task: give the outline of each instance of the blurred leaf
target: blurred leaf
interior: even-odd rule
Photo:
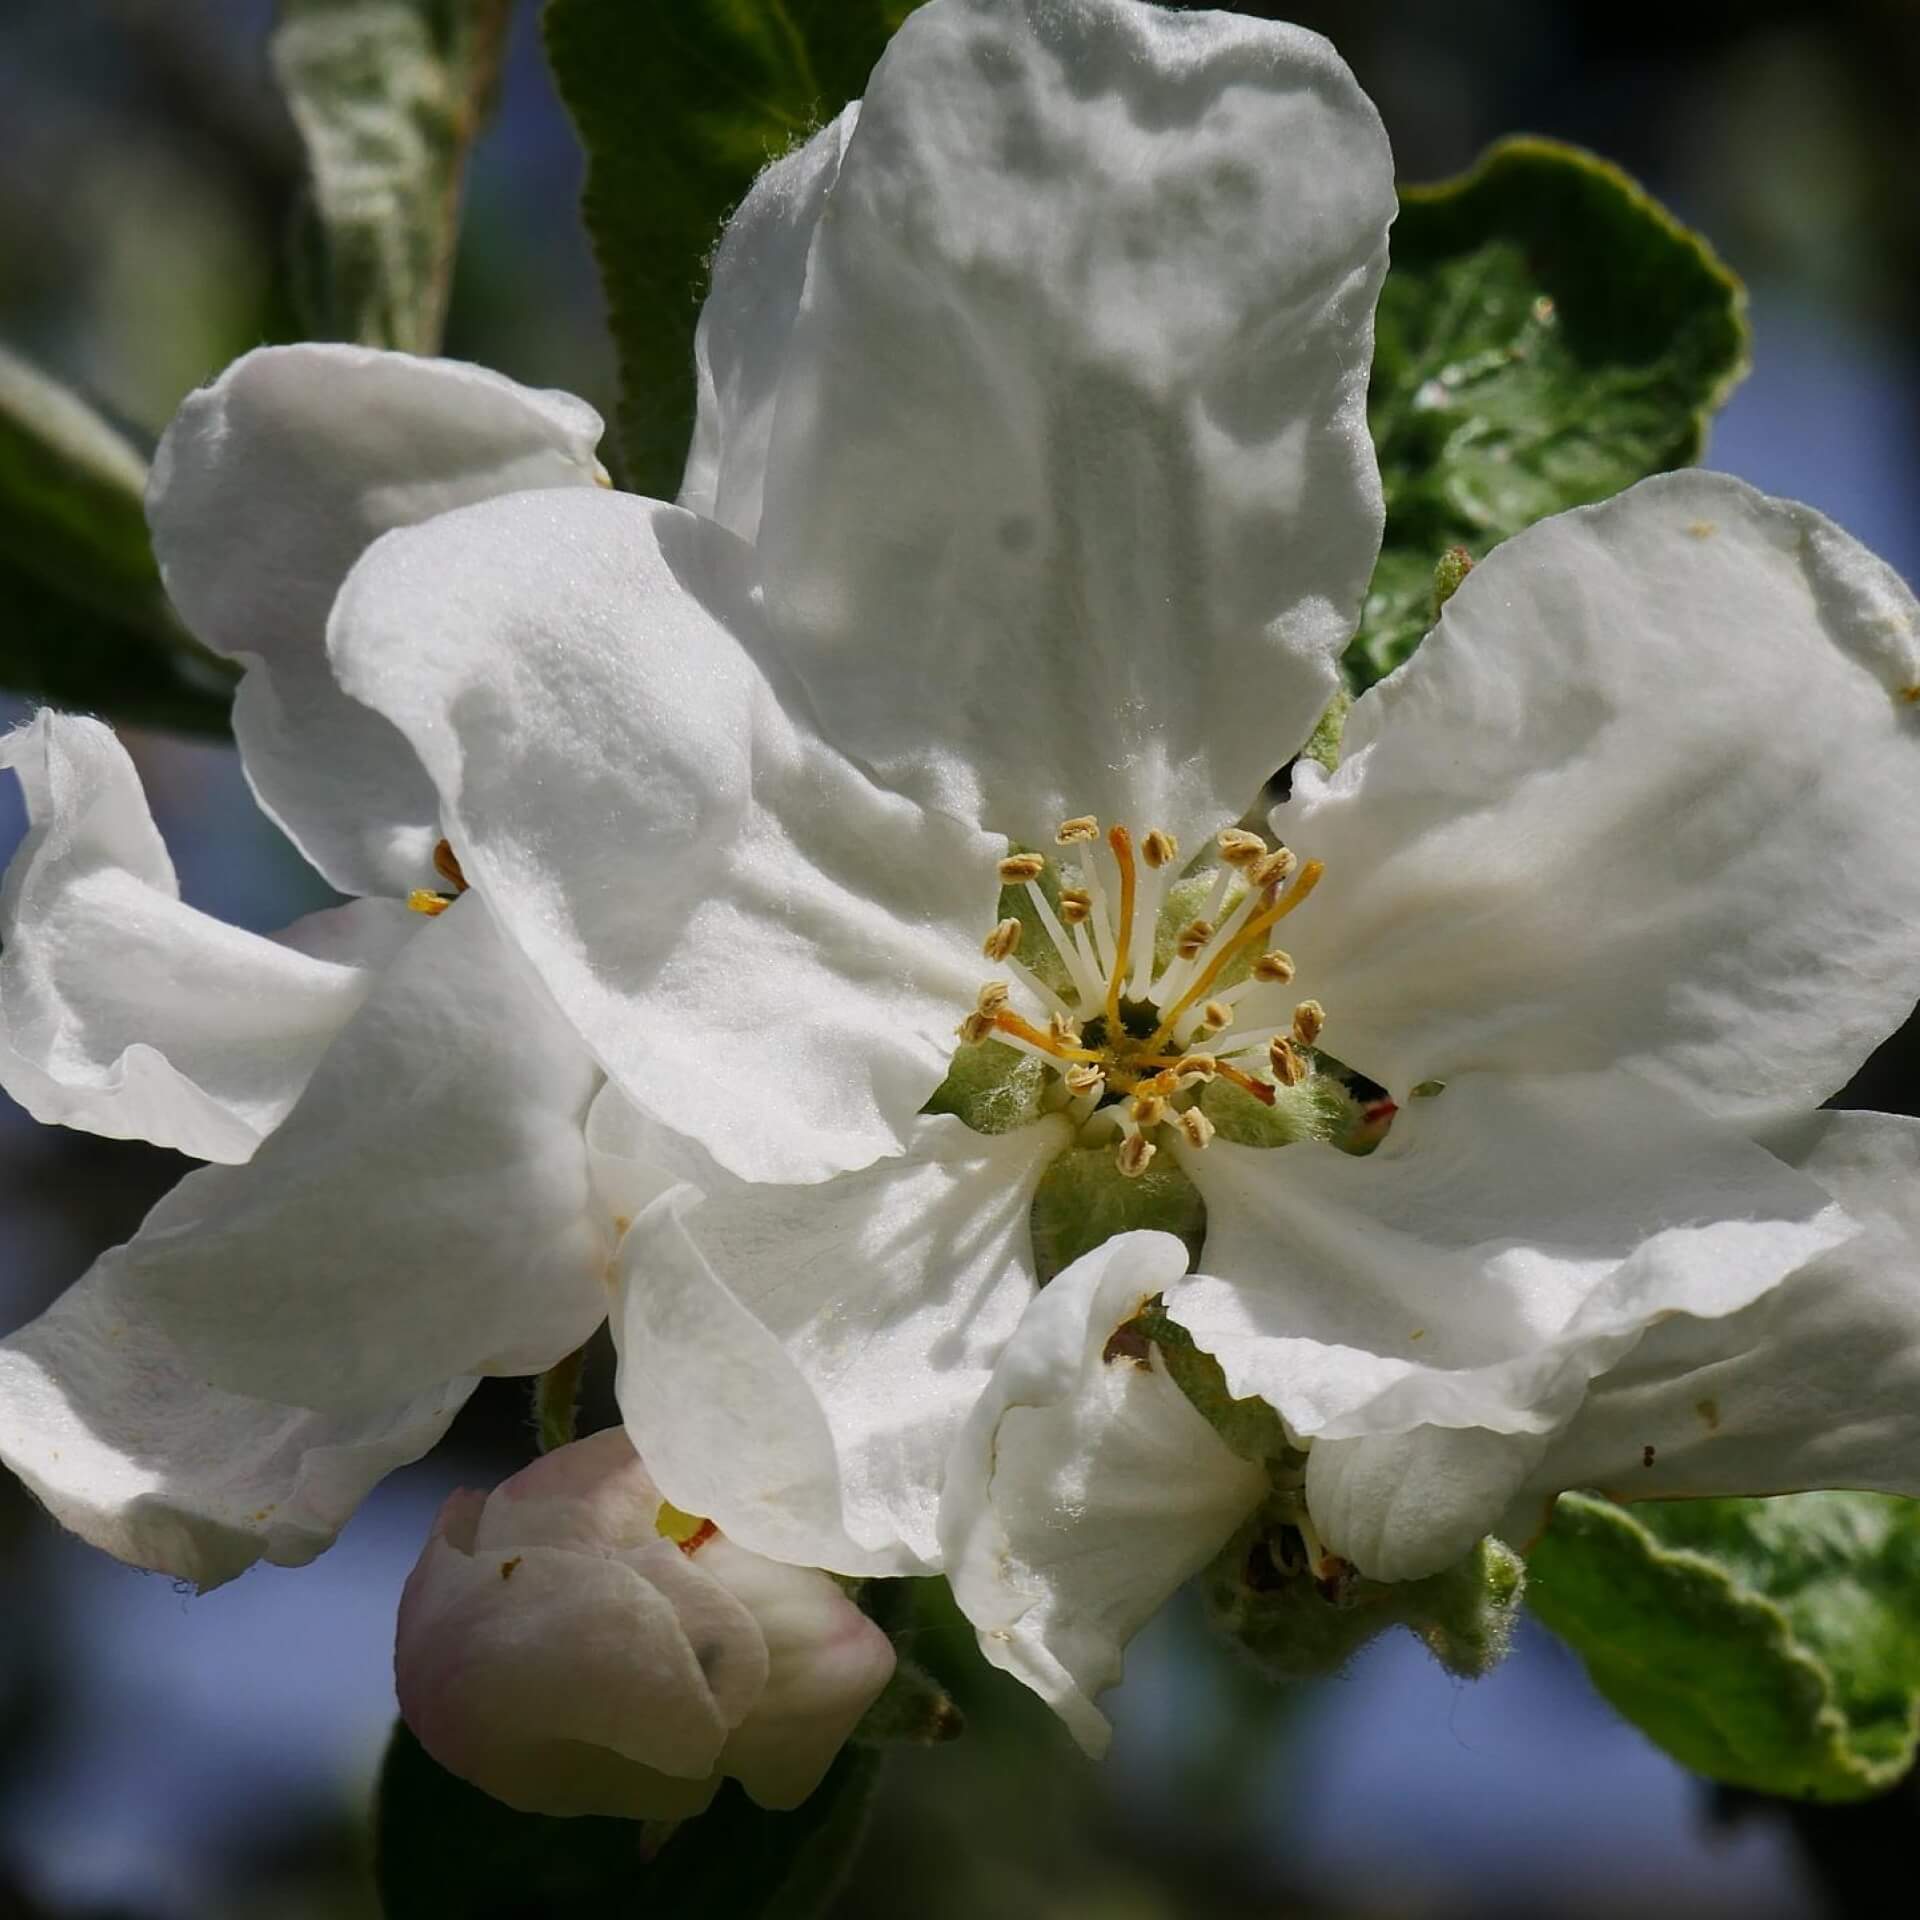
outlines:
[[[512,0],[281,0],[281,22],[271,43],[274,69],[308,153],[318,227],[317,322],[322,333],[371,345],[432,354],[440,345],[453,266],[465,155],[492,105]]]
[[[1469,175],[1437,186],[1403,189],[1378,316],[1369,412],[1388,507],[1384,546],[1346,668],[1360,688],[1405,660],[1433,623],[1435,563],[1457,545],[1479,560],[1494,544],[1549,514],[1606,497],[1641,478],[1700,458],[1709,420],[1747,369],[1745,291],[1711,251],[1617,170],[1577,149],[1521,138],[1496,145]]]
[[[1920,1705],[1920,1503],[1885,1495],[1823,1492],[1773,1498],[1651,1502],[1624,1509],[1597,1498],[1567,1494],[1529,1560],[1529,1598],[1540,1617],[1579,1651],[1597,1687],[1615,1707],[1682,1763],[1713,1779],[1778,1795],[1826,1800],[1858,1799],[1893,1784],[1914,1762]]]
[[[862,1840],[880,1762],[874,1750],[848,1746],[809,1800],[791,1813],[766,1813],[729,1781],[707,1812],[673,1829],[653,1859],[646,1854],[660,1839],[653,1823],[604,1818],[556,1818],[518,1813],[440,1768],[402,1723],[395,1727],[376,1792],[376,1879],[387,1920],[545,1920],[564,1913],[638,1920],[803,1920],[822,1911],[840,1885]]]
[[[606,293],[623,385],[618,425],[628,485],[641,493],[670,500],[678,491],[694,413],[692,342],[709,259],[726,218],[763,166],[829,120],[863,91],[871,68],[915,0],[549,0],[544,22],[549,58],[590,163],[583,206]]]
[[[8,690],[121,721],[224,734],[234,672],[197,647],[171,615],[152,556],[142,507],[147,464],[135,449],[76,395],[0,349],[0,682]]]

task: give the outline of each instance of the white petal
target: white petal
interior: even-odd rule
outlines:
[[[1062,817],[1087,811],[1199,840],[1237,817],[1325,706],[1376,555],[1383,510],[1364,410],[1374,305],[1395,205],[1389,149],[1377,115],[1327,42],[1300,30],[1225,14],[1177,15],[1119,0],[952,0],[909,17],[874,73],[814,245],[776,404],[759,538],[772,617],[834,740],[894,784],[1041,846]]]
[[[1029,1219],[1036,1182],[1069,1137],[1059,1117],[1000,1136],[980,1136],[949,1116],[921,1119],[904,1156],[829,1182],[791,1189],[730,1183],[703,1198],[682,1187],[637,1221],[622,1249],[620,1404],[635,1444],[676,1506],[712,1517],[733,1540],[772,1557],[853,1574],[922,1573],[937,1564],[936,1514],[940,1482],[953,1437],[1035,1288]]]
[[[1031,1686],[1059,1713],[1083,1748],[1098,1757],[1111,1731],[1092,1698],[1121,1678],[1123,1647],[1175,1590],[1209,1561],[1268,1491],[1264,1473],[1232,1453],[1166,1373],[1156,1349],[1146,1364],[1106,1351],[1115,1331],[1186,1269],[1186,1248],[1171,1234],[1137,1232],[1118,1235],[1064,1269],[1030,1306],[956,1444],[940,1518],[941,1542],[955,1599],[977,1629],[986,1658]]]
[[[1732,1119],[1807,1110],[1841,1084],[1920,996],[1920,843],[1909,830],[1920,765],[1920,608],[1889,570],[1818,515],[1716,475],[1689,471],[1647,481],[1606,504],[1551,518],[1504,544],[1468,579],[1412,662],[1353,708],[1341,768],[1330,781],[1306,766],[1274,829],[1328,866],[1316,896],[1286,927],[1303,988],[1325,1000],[1332,1051],[1395,1090],[1469,1070],[1578,1071],[1624,1062]]]
[[[94,1272],[140,1294],[145,1312],[209,1380],[228,1391],[343,1409],[407,1394],[454,1373],[527,1373],[549,1366],[581,1343],[604,1316],[607,1233],[590,1193],[582,1128],[595,1077],[589,1061],[471,894],[418,935],[320,1065],[301,1102],[246,1166],[192,1173],[155,1207],[132,1242],[105,1255]]]
[[[1315,1441],[1307,1462],[1306,1493],[1309,1511],[1325,1545],[1374,1579],[1393,1581],[1422,1578],[1460,1560],[1486,1533],[1496,1530],[1504,1507],[1553,1443],[1543,1435],[1493,1432],[1483,1428],[1423,1426],[1405,1432]]]
[[[116,1138],[139,1138],[209,1161],[243,1162],[297,1099],[322,1054],[366,998],[375,977],[419,923],[398,902],[371,902],[311,919],[275,940],[248,933],[185,906],[131,761],[111,732],[97,721],[44,712],[0,741],[0,762],[20,778],[31,824],[0,889],[0,1085],[36,1118]]]
[[[1261,1395],[1302,1435],[1346,1438],[1433,1425],[1520,1435],[1550,1432],[1574,1411],[1588,1383],[1664,1313],[1722,1316],[1749,1304],[1790,1271],[1852,1230],[1822,1189],[1736,1133],[1624,1073],[1584,1076],[1466,1076],[1401,1110],[1385,1143],[1365,1158],[1310,1143],[1263,1150],[1220,1142],[1180,1157],[1208,1204],[1202,1272],[1168,1288],[1168,1310],[1222,1366],[1235,1395]]]
[[[813,1569],[784,1565],[750,1552],[721,1535],[702,1545],[694,1559],[697,1570],[722,1584],[748,1608],[765,1640],[768,1662],[766,1685],[723,1747],[719,1765],[762,1807],[785,1810],[800,1805],[817,1787],[846,1740],[893,1673],[897,1658],[890,1640],[829,1576]]]
[[[234,704],[234,729],[255,795],[332,884],[349,893],[394,893],[435,884],[429,857],[439,831],[433,788],[393,727],[337,690],[324,655],[325,622],[334,595],[356,558],[380,534],[479,499],[525,489],[592,485],[602,422],[589,406],[564,394],[526,389],[478,367],[342,345],[302,345],[253,351],[185,401],[157,450],[147,504],[155,547],[170,597],[198,639],[248,668]]]
[[[261,1557],[280,1565],[304,1565],[327,1547],[369,1489],[388,1472],[428,1452],[448,1426],[474,1383],[460,1379],[364,1414],[329,1415],[215,1390],[146,1310],[136,1277],[104,1262],[33,1322],[0,1344],[0,1456],[62,1525],[119,1559],[209,1588],[233,1578]]]
[[[679,504],[717,522],[751,543],[757,536],[770,432],[780,379],[804,284],[811,243],[859,110],[857,101],[827,127],[764,170],[730,219],[716,253],[694,343],[699,407]]]
[[[1920,1496],[1920,1120],[1874,1113],[1820,1112],[1768,1134],[1768,1144],[1827,1188],[1863,1226],[1859,1237],[1811,1261],[1746,1311],[1720,1322],[1681,1316],[1662,1323],[1594,1386],[1581,1411],[1558,1438],[1508,1517],[1509,1537],[1524,1543],[1539,1529],[1555,1492],[1569,1486],[1596,1486],[1617,1499],[1778,1493],[1842,1487]]]
[[[481,506],[387,538],[354,573],[336,611],[331,642],[345,684],[399,723],[437,780],[456,853],[629,1100],[746,1178],[812,1180],[895,1151],[950,1062],[955,1027],[983,977],[978,941],[994,917],[998,842],[878,788],[786,708],[762,671],[748,549],[711,524],[675,508],[602,492],[531,495]]]

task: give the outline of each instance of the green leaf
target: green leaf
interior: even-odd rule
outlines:
[[[394,1728],[377,1791],[374,1871],[386,1920],[544,1920],[563,1913],[619,1915],[629,1920],[803,1920],[822,1911],[837,1890],[863,1839],[880,1758],[872,1749],[848,1746],[813,1795],[792,1813],[766,1813],[729,1781],[708,1811],[662,1835],[657,1824],[604,1818],[553,1818],[516,1812],[440,1768],[401,1723]]]
[[[1384,546],[1346,668],[1359,688],[1405,660],[1434,621],[1436,564],[1455,546],[1481,559],[1494,544],[1549,514],[1606,497],[1641,478],[1700,458],[1709,420],[1747,369],[1745,292],[1711,251],[1617,170],[1592,156],[1542,139],[1502,142],[1467,176],[1436,186],[1403,189],[1378,316],[1369,410],[1388,509]]]
[[[114,720],[224,735],[234,671],[198,648],[171,614],[152,555],[142,506],[147,470],[145,458],[76,395],[4,350],[0,350],[0,607],[0,686],[68,708],[96,712]]]
[[[281,22],[271,43],[274,69],[308,153],[320,259],[315,316],[320,332],[365,344],[430,354],[439,349],[452,273],[465,157],[492,104],[512,0],[281,0]]]
[[[1860,1798],[1893,1784],[1914,1762],[1920,1717],[1920,1503],[1885,1495],[1821,1492],[1773,1498],[1651,1502],[1624,1508],[1588,1496],[1562,1495],[1552,1524],[1529,1557],[1529,1595],[1539,1616],[1578,1650],[1599,1690],[1615,1707],[1682,1763],[1712,1779],[1780,1795],[1834,1801]]]
[[[545,19],[547,47],[557,81],[589,158],[584,210],[606,292],[623,385],[618,424],[627,483],[642,494],[671,499],[679,488],[694,411],[692,342],[709,259],[725,219],[762,168],[863,93],[868,73],[914,0],[550,0]]]

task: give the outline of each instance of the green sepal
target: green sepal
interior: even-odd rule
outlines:
[[[1195,1185],[1169,1156],[1161,1153],[1138,1178],[1120,1174],[1112,1142],[1098,1146],[1070,1149],[1051,1163],[1038,1182],[1031,1213],[1031,1228],[1038,1281],[1045,1284],[1076,1259],[1123,1232],[1150,1228],[1175,1234],[1187,1244],[1190,1258],[1197,1257],[1205,1232],[1205,1205]]]
[[[1456,546],[1477,560],[1499,541],[1553,512],[1601,499],[1650,474],[1694,462],[1703,454],[1707,425],[1749,363],[1744,289],[1711,250],[1613,166],[1570,147],[1531,137],[1497,144],[1467,176],[1435,186],[1404,188],[1378,313],[1369,412],[1387,506],[1385,541],[1346,668],[1355,688],[1371,683],[1410,655],[1434,620],[1435,566]]]
[[[864,90],[868,74],[913,0],[549,0],[544,22],[549,59],[589,161],[583,209],[603,282],[622,379],[618,426],[627,482],[640,493],[671,500],[679,489],[694,411],[692,343],[708,267],[724,221],[764,166],[827,122]]]
[[[649,1920],[806,1920],[825,1911],[843,1881],[864,1835],[881,1760],[873,1748],[846,1746],[815,1793],[793,1812],[765,1812],[729,1780],[706,1813],[676,1825],[597,1817],[557,1818],[516,1812],[441,1768],[400,1723],[391,1738],[376,1792],[375,1875],[385,1920],[516,1920],[533,1915],[645,1914]]]
[[[965,1730],[965,1718],[945,1686],[932,1674],[911,1659],[899,1656],[893,1673],[850,1737],[855,1743],[877,1747],[902,1744],[920,1746],[943,1744],[959,1737]]]
[[[1370,1641],[1397,1627],[1413,1632],[1448,1671],[1462,1678],[1482,1678],[1509,1650],[1528,1573],[1520,1557],[1496,1539],[1485,1539],[1458,1564],[1419,1581],[1391,1584],[1366,1579],[1348,1570],[1322,1580],[1309,1568],[1300,1537],[1287,1523],[1287,1496],[1282,1495],[1245,1526],[1216,1560],[1203,1581],[1209,1620],[1272,1680],[1290,1682],[1319,1678],[1339,1671]]]
[[[1361,1109],[1342,1080],[1331,1074],[1313,1071],[1297,1086],[1278,1085],[1264,1069],[1256,1077],[1273,1088],[1274,1099],[1270,1106],[1224,1078],[1216,1078],[1204,1087],[1198,1104],[1224,1140],[1251,1147],[1278,1148],[1310,1140],[1340,1145],[1361,1125]]]
[[[311,228],[302,238],[299,284],[313,306],[314,328],[326,336],[427,355],[439,351],[451,283],[466,156],[494,101],[512,0],[283,0],[272,44],[273,68],[306,149],[311,181]]]
[[[1295,1475],[1306,1459],[1288,1440],[1283,1422],[1270,1405],[1258,1397],[1237,1398],[1231,1393],[1219,1361],[1196,1346],[1190,1333],[1170,1318],[1156,1300],[1132,1324],[1159,1349],[1169,1376],[1233,1452],[1249,1462]]]
[[[1000,1134],[1034,1122],[1039,1116],[1048,1070],[1034,1055],[989,1040],[957,1047],[946,1079],[929,1099],[923,1112],[956,1116],[976,1132],[989,1135]]]
[[[148,466],[142,454],[75,394],[13,355],[0,350],[0,606],[0,685],[65,709],[92,712],[111,720],[225,735],[236,670],[198,647],[172,615],[152,555],[142,506]]]
[[[1338,691],[1300,751],[1300,757],[1314,760],[1330,774],[1338,768],[1347,717],[1353,703],[1353,695],[1343,688]]]
[[[1602,1695],[1682,1764],[1715,1780],[1783,1796],[1839,1801],[1863,1798],[1892,1784],[1912,1766],[1920,1729],[1920,1503],[1885,1495],[1823,1492],[1773,1498],[1646,1502],[1625,1509],[1593,1496],[1562,1495],[1551,1525],[1530,1553],[1530,1598],[1539,1617],[1574,1646]]]

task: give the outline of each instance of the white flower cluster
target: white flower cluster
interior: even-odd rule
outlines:
[[[33,816],[0,898],[0,1084],[43,1120],[162,1143],[206,1161],[44,1316],[0,1346],[0,1452],[60,1521],[113,1554],[205,1584],[319,1553],[375,1479],[434,1444],[477,1376],[547,1369],[611,1317],[626,1430],[515,1509],[513,1486],[451,1508],[409,1595],[401,1678],[428,1745],[524,1803],[672,1812],[731,1770],[777,1805],[804,1791],[890,1666],[818,1575],[946,1574],[989,1655],[1049,1699],[1094,1751],[1125,1641],[1270,1495],[1269,1467],[1233,1451],[1129,1325],[1151,1304],[1282,1422],[1316,1549],[1389,1581],[1433,1572],[1491,1530],[1523,1545],[1566,1485],[1636,1497],[1854,1486],[1920,1494],[1920,1124],[1819,1109],[1920,996],[1920,608],[1889,570],[1817,514],[1699,470],[1671,474],[1512,538],[1467,578],[1412,662],[1353,705],[1336,773],[1303,759],[1269,818],[1247,814],[1327,709],[1382,538],[1382,497],[1365,415],[1372,321],[1396,199],[1380,120],[1329,46],[1299,29],[1110,0],[930,0],[899,33],[860,104],[766,172],[726,230],[699,332],[697,440],[677,505],[607,488],[588,407],[457,364],[324,345],[257,351],[187,400],[159,452],[149,508],[168,591],[197,636],[244,667],[234,728],[258,800],[350,904],[256,938],[184,906],[125,752],[96,722],[45,712],[0,744]],[[1035,1195],[1091,1148],[1097,1178],[1190,1182],[1205,1237],[1120,1233],[1048,1275],[1034,1248]],[[1249,1117],[1359,1075],[1373,1083],[1367,1138],[1276,1138]],[[843,1662],[817,1710],[754,1714],[793,1644]],[[1019,1099],[991,1132],[938,1092],[984,1062]]]

